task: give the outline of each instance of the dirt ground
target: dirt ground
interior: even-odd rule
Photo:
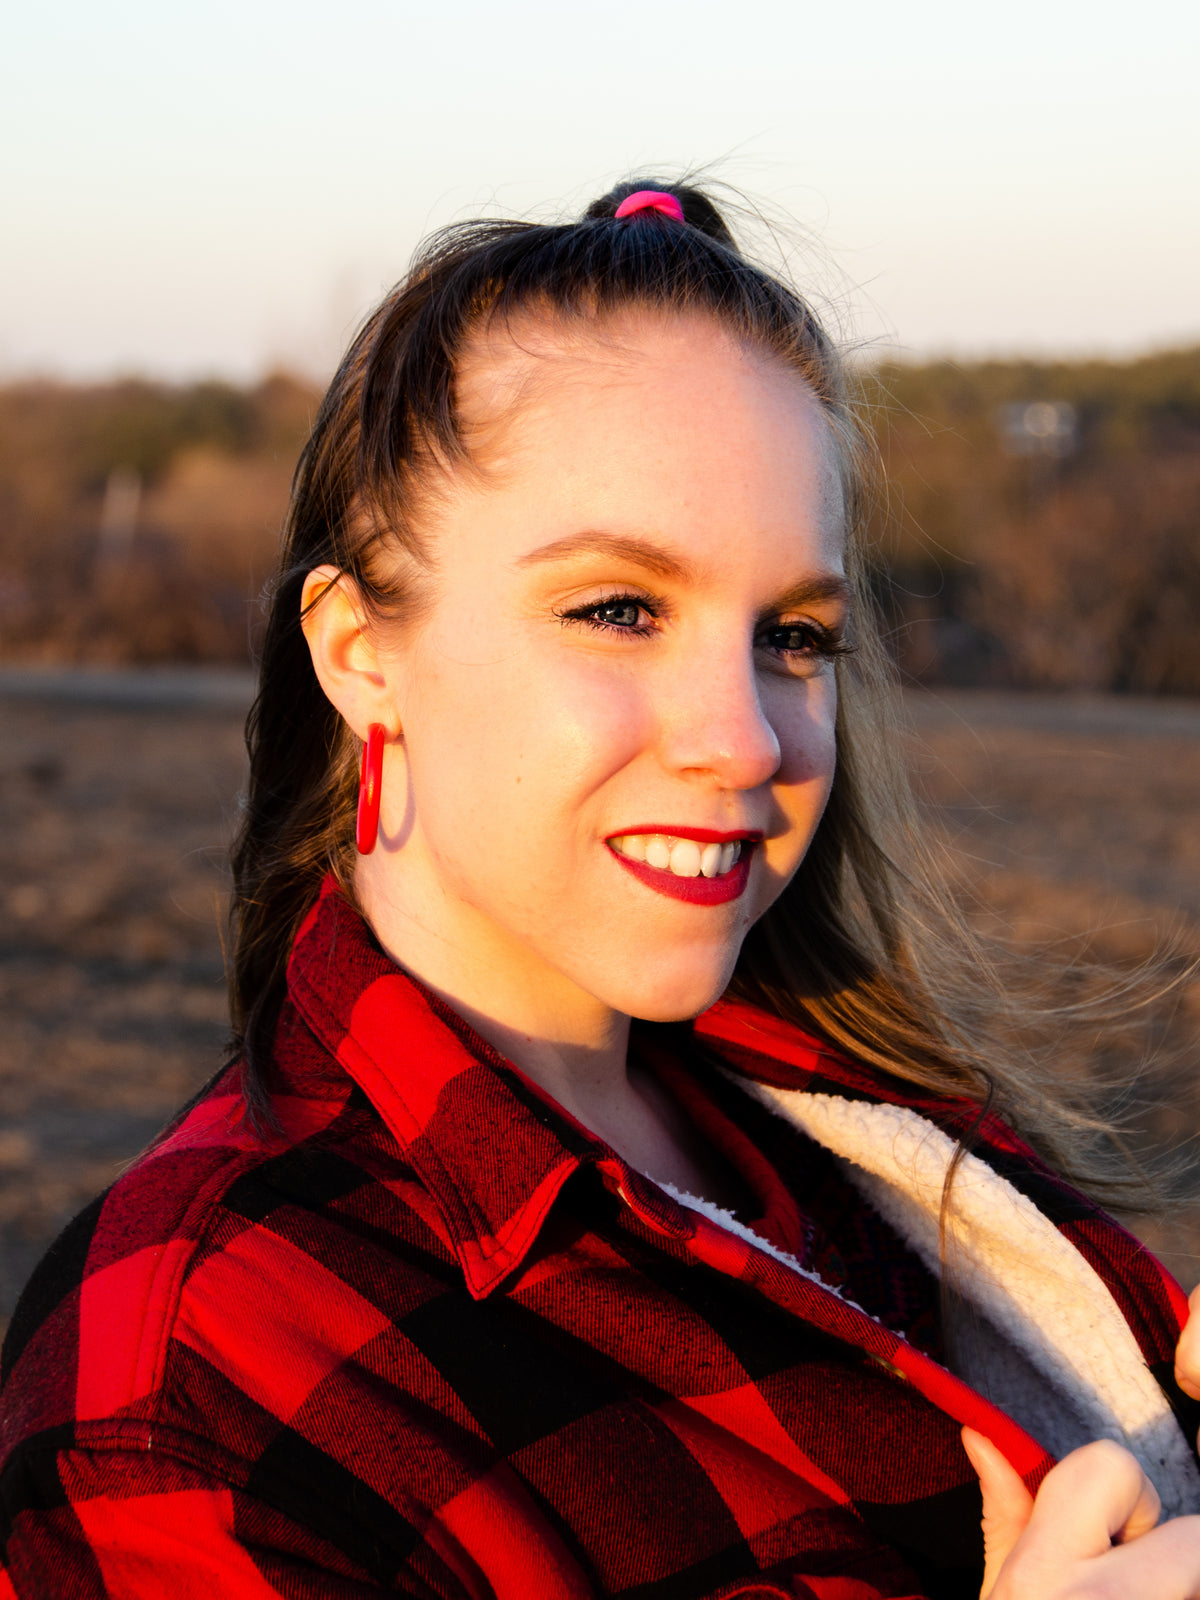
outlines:
[[[182,678],[140,693],[94,680],[86,694],[0,678],[0,1157],[0,1327],[35,1261],[65,1220],[111,1179],[187,1095],[221,1064],[226,1035],[220,928],[224,845],[234,819],[243,770],[238,683],[222,678],[208,694]],[[1171,931],[1179,942],[1174,971],[1200,948],[1200,707],[1175,703],[1034,698],[963,693],[914,698],[914,763],[930,808],[947,827],[978,922],[1027,942],[1052,940],[1072,949],[1088,938],[1095,954],[1127,966],[1142,959]],[[1141,1119],[1157,1142],[1187,1152],[1200,1127],[1200,1101],[1192,1065],[1200,1035],[1200,983],[1183,982],[1173,998],[1082,1048],[1132,1077],[1149,1054],[1183,1066],[1172,1080],[1151,1073],[1144,1084],[1154,1107]],[[1195,1207],[1141,1228],[1188,1287],[1200,1277],[1200,1231]]]

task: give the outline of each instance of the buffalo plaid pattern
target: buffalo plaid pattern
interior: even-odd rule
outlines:
[[[979,1593],[979,1494],[958,1437],[963,1421],[991,1436],[1033,1486],[1052,1463],[1031,1437],[938,1364],[921,1274],[860,1203],[841,1205],[815,1150],[705,1062],[770,1083],[910,1104],[953,1133],[974,1113],[864,1070],[781,1021],[741,1004],[721,1003],[689,1028],[642,1029],[645,1058],[698,1076],[703,1106],[776,1173],[801,1172],[762,1229],[844,1284],[845,1293],[665,1194],[572,1120],[383,954],[355,910],[328,884],[296,941],[277,1041],[273,1097],[281,1132],[262,1136],[245,1122],[235,1068],[62,1236],[34,1276],[9,1331],[0,1394],[0,1600],[172,1597],[327,1600],[391,1593],[431,1600],[665,1600],[773,1596],[799,1600],[937,1600]],[[1154,1371],[1169,1374],[1183,1296],[1138,1244],[1046,1169],[998,1120],[986,1119],[975,1148],[1051,1216],[1111,1286]]]

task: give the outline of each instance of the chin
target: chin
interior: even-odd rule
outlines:
[[[617,1008],[634,1018],[651,1022],[667,1023],[687,1021],[697,1016],[716,1002],[724,992],[732,975],[736,957],[732,957],[718,966],[671,975],[658,974],[652,987],[643,981],[630,984],[626,996],[617,1003]]]

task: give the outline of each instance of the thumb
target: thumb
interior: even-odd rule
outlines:
[[[1188,1316],[1177,1347],[1175,1375],[1180,1388],[1193,1399],[1200,1399],[1200,1289],[1194,1289],[1188,1299]]]
[[[998,1578],[1003,1564],[1030,1520],[1034,1501],[1020,1476],[993,1442],[974,1430],[964,1426],[962,1438],[967,1455],[979,1477],[983,1501],[982,1527],[985,1551],[985,1574],[979,1600],[986,1600]]]

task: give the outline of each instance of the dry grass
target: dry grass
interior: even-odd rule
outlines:
[[[242,755],[238,716],[185,710],[125,710],[0,701],[0,880],[5,886],[0,913],[0,998],[5,1018],[0,1067],[0,1316],[8,1312],[24,1277],[61,1224],[104,1185],[219,1062],[226,1026],[217,908],[224,881],[221,856],[241,780]]]
[[[129,709],[0,699],[0,989],[6,1017],[0,1067],[0,1323],[37,1257],[65,1219],[108,1182],[186,1095],[220,1064],[225,1031],[218,907],[224,881],[221,857],[243,773],[239,715],[204,709]],[[1180,943],[1174,970],[1200,951],[1200,710],[1169,714],[1131,702],[1060,703],[966,694],[917,701],[917,771],[930,808],[947,826],[973,915],[984,926],[1071,951],[1084,947],[1126,969],[1146,958],[1173,927]],[[1163,1064],[1142,1079],[1143,1125],[1154,1143],[1186,1149],[1200,1126],[1193,1062],[1200,1033],[1200,980],[1100,1037],[1064,1038],[1063,1053],[1083,1071],[1096,1064],[1134,1080],[1149,1055]],[[1144,1229],[1189,1287],[1200,1275],[1194,1214],[1188,1210]]]

